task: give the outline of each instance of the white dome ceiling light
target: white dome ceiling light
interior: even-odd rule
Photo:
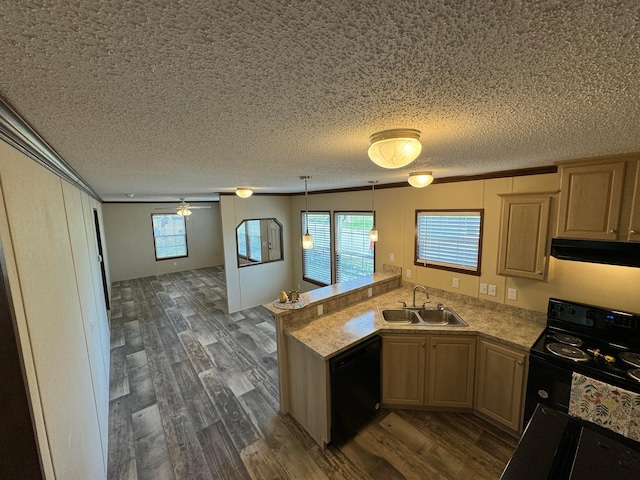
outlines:
[[[434,178],[431,171],[421,171],[419,172],[413,172],[409,174],[408,183],[412,186],[418,188],[422,188],[427,186],[433,182]]]
[[[420,142],[420,131],[413,129],[401,129],[386,130],[375,133],[370,136],[371,144],[368,150],[368,154],[371,160],[378,165],[384,168],[392,169],[404,167],[412,162],[418,157],[421,152],[422,146]]]
[[[253,192],[251,188],[241,187],[240,188],[236,188],[236,195],[241,198],[248,198],[252,196]]]

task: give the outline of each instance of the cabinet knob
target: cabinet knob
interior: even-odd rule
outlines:
[[[522,365],[524,364],[523,360],[518,360],[518,365]]]
[[[638,230],[632,229],[630,230],[630,234],[635,235],[636,235],[640,232],[636,231]]]
[[[613,229],[611,229],[607,232],[610,234],[616,234],[617,232],[617,230]]]
[[[538,275],[542,275],[542,271],[537,271],[536,274]]]

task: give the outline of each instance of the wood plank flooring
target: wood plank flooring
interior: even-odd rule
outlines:
[[[278,414],[278,389],[275,332],[271,317],[266,309],[258,307],[229,315],[226,309],[226,290],[222,266],[113,283],[112,316],[108,479],[113,480],[273,479],[284,480],[497,479],[515,447],[516,441],[473,415],[419,411],[387,410],[354,438],[339,448],[317,446],[292,418]]]

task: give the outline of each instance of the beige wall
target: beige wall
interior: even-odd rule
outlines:
[[[220,200],[224,238],[225,266],[228,300],[228,308],[230,313],[266,303],[277,298],[281,290],[290,290],[296,287],[293,280],[293,261],[291,257],[291,239],[292,229],[290,196],[253,196],[247,199],[242,199],[234,195],[223,195]],[[244,219],[257,219],[260,218],[275,218],[282,224],[283,234],[283,246],[284,260],[261,264],[242,267],[238,267],[236,236],[236,228]]]
[[[0,142],[0,235],[3,244],[12,299],[36,431],[46,479],[106,479],[107,443],[109,333],[97,255],[93,208],[101,208],[96,202],[5,143]]]
[[[380,270],[385,263],[403,267],[403,281],[421,284],[474,297],[527,309],[545,312],[549,297],[553,297],[640,312],[640,297],[637,293],[637,287],[640,283],[640,269],[634,268],[587,264],[550,259],[553,274],[548,282],[497,275],[497,266],[501,201],[498,193],[557,192],[559,188],[559,174],[538,175],[436,184],[419,190],[410,186],[375,190],[376,221],[380,239],[376,246],[376,269]],[[451,208],[484,208],[484,223],[481,276],[456,273],[414,265],[415,209],[447,209]],[[371,208],[371,191],[309,195],[309,210],[367,210]],[[300,213],[304,208],[304,196],[292,196],[291,218],[293,222],[292,255],[295,281],[306,291],[317,287],[302,280],[302,255],[300,237]],[[495,297],[479,293],[480,282],[495,285],[498,293]],[[508,288],[517,288],[517,301],[511,301],[505,297]],[[459,288],[452,288],[453,277],[459,278]],[[390,254],[394,254],[394,260],[390,260]],[[411,270],[411,278],[406,274]]]
[[[224,262],[220,207],[218,202],[211,203],[192,203],[192,205],[211,206],[207,209],[195,209],[186,222],[188,249],[188,257],[156,261],[151,217],[152,213],[171,213],[176,204],[140,203],[103,204],[106,244],[109,255],[109,267],[112,281],[116,281],[150,276],[198,268],[220,265]]]

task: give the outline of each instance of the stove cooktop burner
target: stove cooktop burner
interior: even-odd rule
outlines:
[[[636,369],[632,369],[627,371],[627,375],[634,380],[640,382],[640,368]]]
[[[618,357],[624,362],[633,367],[640,369],[640,354],[631,352],[622,352]]]
[[[579,349],[571,345],[560,343],[550,343],[545,346],[547,350],[555,355],[578,362],[587,361],[591,358],[586,354],[586,353]]]
[[[584,342],[579,338],[571,335],[560,333],[555,333],[553,336],[554,339],[561,343],[573,346],[578,347],[582,346]]]

